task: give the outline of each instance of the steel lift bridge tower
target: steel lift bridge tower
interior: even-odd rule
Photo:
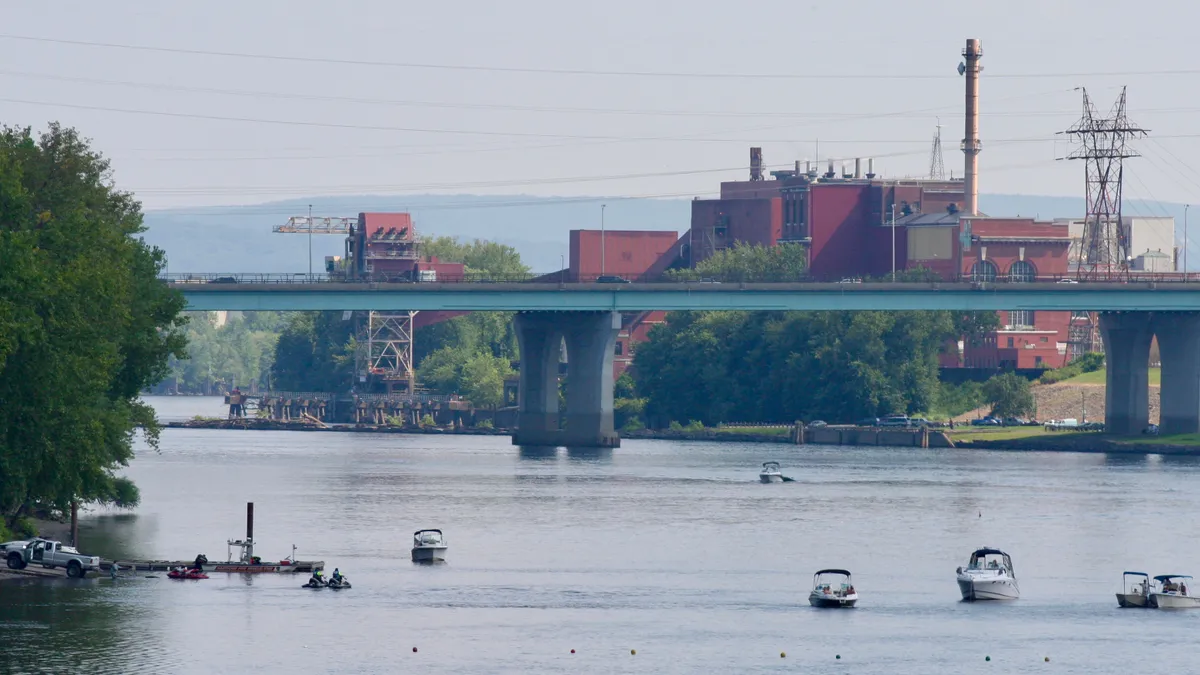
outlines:
[[[343,318],[355,321],[355,373],[360,383],[381,382],[389,394],[413,395],[415,389],[413,354],[413,320],[417,311],[380,311],[354,312],[346,311]],[[374,272],[373,258],[378,258],[393,262],[418,260],[420,240],[414,232],[398,232],[394,228],[367,237],[357,231],[366,225],[357,217],[324,217],[294,216],[283,225],[273,226],[273,232],[288,233],[342,235],[347,238],[346,257],[327,256],[325,273],[334,278],[352,279],[361,276],[357,271],[362,269],[369,276]],[[365,258],[360,262],[353,259],[356,254]],[[356,241],[366,245],[356,245]]]

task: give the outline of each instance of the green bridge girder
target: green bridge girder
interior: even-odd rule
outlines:
[[[751,310],[1006,310],[1111,311],[1200,311],[1200,283],[1108,282],[1074,283],[688,283],[579,284],[531,283],[417,283],[379,284],[322,282],[312,283],[170,283],[184,294],[188,310],[293,311],[297,310],[538,311]]]

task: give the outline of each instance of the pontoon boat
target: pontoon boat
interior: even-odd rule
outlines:
[[[957,568],[957,581],[964,601],[991,600],[1014,600],[1019,598],[1020,593],[1010,556],[999,549],[984,547],[973,552],[967,568]]]
[[[814,586],[809,598],[810,604],[815,607],[824,608],[853,608],[859,596],[853,586],[850,572],[842,569],[824,569],[817,572],[814,576]]]

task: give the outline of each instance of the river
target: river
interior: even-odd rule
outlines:
[[[1200,547],[1192,527],[1200,511],[1197,459],[894,448],[723,444],[632,440],[616,451],[519,450],[502,437],[164,430],[159,454],[142,447],[126,473],[141,487],[142,504],[135,512],[89,511],[81,519],[82,550],[110,558],[225,558],[224,540],[244,535],[246,501],[255,501],[258,553],[268,560],[288,556],[294,543],[301,559],[322,559],[354,581],[350,592],[307,591],[294,576],[215,575],[208,581],[179,582],[133,574],[125,577],[0,583],[0,672],[161,673],[391,673],[515,673],[542,672],[675,673],[830,672],[895,674],[1070,672],[1188,672],[1193,666],[1200,613],[1118,609],[1115,598],[1124,569],[1177,574],[1200,570]],[[1013,603],[961,603],[953,572],[980,545],[1000,546],[1012,555],[1024,597]],[[813,573],[820,567],[849,567],[862,599],[855,610],[815,610],[806,603]],[[417,567],[408,561],[412,531],[440,526],[449,540],[447,564]],[[165,420],[221,412],[216,399],[151,398]],[[765,460],[778,460],[796,483],[760,485],[756,471]]]

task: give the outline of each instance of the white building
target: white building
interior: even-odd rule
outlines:
[[[1179,249],[1176,243],[1174,217],[1165,217],[1122,216],[1121,224],[1129,240],[1130,250],[1129,254],[1133,259],[1131,268],[1151,272],[1171,272],[1179,270]],[[1068,223],[1071,242],[1069,253],[1071,270],[1077,268],[1081,257],[1081,242],[1085,219],[1069,219],[1061,218],[1054,221],[1058,223]]]

